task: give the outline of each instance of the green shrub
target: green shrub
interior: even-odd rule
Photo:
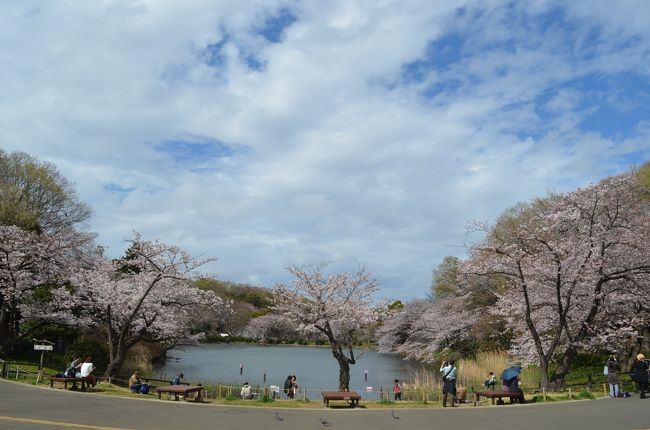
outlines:
[[[274,401],[268,394],[264,394],[259,400],[258,398],[258,402],[265,403],[267,403],[274,402]]]
[[[574,397],[577,399],[593,399],[595,398],[591,392],[585,389],[583,389],[579,394]]]
[[[65,360],[68,365],[75,357],[79,357],[83,360],[89,356],[92,358],[93,363],[97,368],[104,369],[108,366],[109,360],[108,350],[104,343],[96,339],[84,336],[80,336],[72,345],[70,345],[65,355]]]

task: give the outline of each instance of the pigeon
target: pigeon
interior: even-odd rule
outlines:
[[[332,426],[331,425],[331,423],[321,417],[319,417],[319,420],[322,425],[326,427]]]
[[[400,418],[396,413],[395,411],[391,411],[391,415],[393,419],[398,419]]]
[[[276,420],[281,421],[285,420],[284,419],[284,418],[280,416],[279,412],[276,412],[275,415]]]

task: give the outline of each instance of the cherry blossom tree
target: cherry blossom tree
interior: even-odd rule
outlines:
[[[330,344],[333,355],[339,365],[339,390],[344,391],[349,390],[350,366],[356,363],[353,346],[359,331],[377,322],[384,308],[384,303],[375,304],[372,296],[380,290],[378,283],[365,268],[361,266],[356,272],[345,272],[327,275],[323,271],[322,267],[301,268],[296,266],[290,266],[286,269],[296,278],[291,286],[279,284],[275,287],[276,301],[274,309],[296,323],[297,327],[302,330],[316,330],[324,335]]]
[[[54,233],[38,233],[25,230],[15,226],[0,226],[0,355],[17,341],[27,337],[36,330],[47,324],[56,323],[66,324],[76,322],[72,312],[76,305],[75,299],[70,293],[68,282],[70,275],[89,262],[94,252],[92,235],[78,232],[69,228],[61,228]]]
[[[465,273],[499,278],[505,286],[493,311],[507,319],[517,336],[512,350],[524,360],[539,362],[543,387],[549,386],[549,364],[556,353],[562,356],[550,381],[555,385],[561,385],[578,351],[607,342],[622,324],[608,326],[607,303],[611,304],[609,311],[616,309],[617,318],[623,318],[623,325],[634,335],[634,312],[613,304],[626,302],[624,295],[647,294],[650,269],[650,220],[637,177],[631,173],[608,178],[599,183],[570,193],[554,195],[518,206],[504,214],[494,227],[480,226],[487,238],[472,247],[470,260],[460,269]]]
[[[379,350],[385,352],[397,352],[406,357],[428,362],[432,362],[444,356],[454,353],[464,355],[473,352],[476,346],[472,331],[480,316],[480,312],[474,312],[469,302],[471,297],[467,294],[443,298],[433,303],[416,301],[406,304],[403,309],[387,318],[378,332],[379,340]]]
[[[159,343],[167,349],[179,344],[193,344],[205,335],[194,331],[198,316],[202,312],[223,312],[226,308],[222,300],[213,293],[190,286],[188,282],[200,266],[215,259],[197,259],[175,246],[163,244],[157,241],[145,241],[137,233],[131,241],[126,259],[110,261],[102,258],[90,269],[81,271],[73,277],[74,285],[78,287],[78,294],[82,303],[83,316],[91,320],[93,325],[104,330],[108,338],[109,362],[105,376],[114,376],[120,369],[130,348],[140,341],[150,341]]]
[[[421,317],[431,306],[431,302],[420,300],[414,300],[388,312],[382,321],[381,325],[376,331],[378,351],[388,353],[396,352],[403,345],[409,341],[413,332],[413,328]],[[418,354],[407,354],[408,358],[420,358]]]
[[[264,342],[270,343],[296,339],[298,336],[298,332],[296,329],[296,324],[286,316],[273,314],[267,314],[250,320],[244,331],[248,337]]]

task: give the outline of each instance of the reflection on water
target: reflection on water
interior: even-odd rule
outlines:
[[[246,380],[253,385],[277,385],[282,387],[287,375],[296,375],[299,385],[311,390],[334,389],[338,388],[339,367],[329,348],[301,346],[267,346],[243,344],[208,344],[200,346],[168,351],[168,362],[157,367],[156,372],[163,375],[163,379],[169,379],[177,373],[184,373],[185,379],[206,384],[240,384]],[[366,391],[366,387],[373,387],[374,392],[392,387],[394,379],[407,382],[413,371],[421,367],[420,363],[402,360],[399,356],[391,354],[379,354],[372,350],[355,350],[356,365],[351,365],[350,390]]]

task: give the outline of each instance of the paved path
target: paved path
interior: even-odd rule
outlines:
[[[114,397],[93,393],[81,393],[0,381],[0,430],[80,429],[113,430],[134,429],[142,430],[227,429],[302,429],[351,429],[392,430],[396,428],[411,429],[451,429],[455,428],[487,430],[501,430],[505,428],[532,430],[561,429],[579,430],[650,429],[650,399],[642,400],[637,397],[626,399],[610,399],[526,405],[479,407],[464,405],[458,408],[434,409],[395,409],[396,419],[391,414],[391,410],[327,410],[323,409],[301,410],[236,407]]]

